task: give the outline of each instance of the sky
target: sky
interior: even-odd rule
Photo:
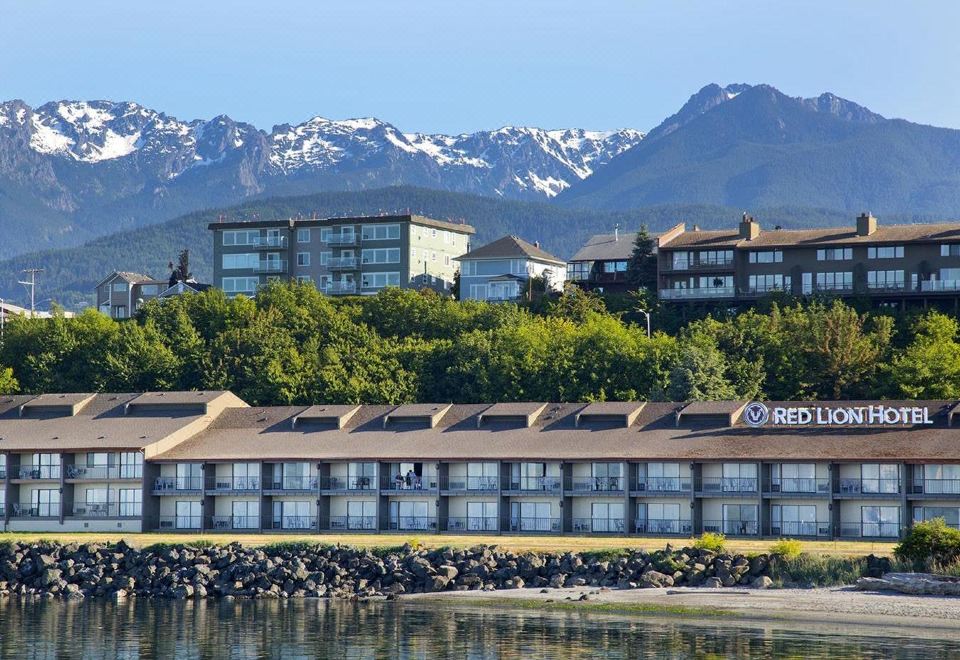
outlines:
[[[0,100],[19,98],[34,106],[60,99],[131,100],[186,120],[225,114],[267,130],[279,123],[298,123],[318,114],[333,119],[376,116],[405,131],[458,133],[515,125],[601,129],[654,127],[706,83],[769,83],[790,96],[814,96],[828,90],[887,116],[960,129],[960,2],[944,1],[779,0],[775,1],[515,0],[205,0],[124,1],[0,0]]]

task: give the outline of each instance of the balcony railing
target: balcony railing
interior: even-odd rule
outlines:
[[[840,523],[840,536],[847,538],[898,538],[900,534],[900,524],[891,522],[877,522],[873,523]]]
[[[692,534],[692,524],[690,520],[670,519],[636,519],[635,524],[637,533],[650,534],[670,534],[675,535],[688,534]]]
[[[400,516],[389,520],[389,530],[418,531],[437,530],[437,521],[436,517]]]
[[[335,295],[352,294],[356,293],[357,287],[356,282],[330,282],[323,290],[330,295]]]
[[[558,518],[540,518],[512,517],[509,522],[510,526],[510,531],[515,532],[557,532],[561,531],[561,520]]]
[[[377,530],[377,520],[375,516],[351,516],[335,516],[330,518],[328,522],[324,527],[333,531],[340,530]]]
[[[359,477],[323,477],[320,481],[321,489],[326,490],[370,491],[376,491],[376,481],[374,476],[361,476]]]
[[[813,291],[818,292],[832,293],[841,292],[849,292],[853,291],[854,287],[853,283],[835,283],[831,284],[823,283],[817,283],[812,286]]]
[[[161,516],[159,519],[159,530],[201,530],[201,516]]]
[[[55,518],[60,516],[61,507],[60,503],[46,503],[40,504],[18,503],[12,503],[12,516],[16,518]]]
[[[749,477],[745,478],[741,477],[735,478],[720,477],[716,478],[703,478],[697,481],[696,488],[697,492],[712,493],[757,493],[758,479]]]
[[[74,480],[93,480],[97,481],[127,479],[135,480],[142,479],[142,468],[138,466],[96,465],[91,466],[87,465],[72,465],[66,467],[66,478]]]
[[[625,520],[621,518],[575,518],[572,522],[572,528],[574,533],[619,533],[621,534],[625,532]]]
[[[625,477],[617,477],[573,477],[566,481],[566,490],[576,492],[623,492],[626,481]]]
[[[657,477],[647,477],[639,480],[636,484],[635,490],[649,492],[689,492],[691,489],[691,481],[689,478]]]
[[[398,475],[394,477],[382,477],[380,481],[380,486],[382,490],[397,491],[413,491],[436,490],[438,482],[436,476],[431,476],[411,475],[409,479],[404,475]]]
[[[356,270],[360,264],[356,257],[332,257],[328,259],[327,267],[331,270]]]
[[[960,480],[954,479],[925,479],[914,481],[911,485],[910,493],[915,494],[926,494],[930,495],[955,494],[960,495]]]
[[[766,483],[764,488],[765,492],[776,493],[796,493],[827,494],[830,490],[830,482],[828,479],[806,478],[791,478],[782,478]]]
[[[673,259],[668,262],[668,268],[671,270],[692,270],[708,268],[728,267],[732,267],[735,259],[731,258],[708,258],[688,260],[686,259]]]
[[[262,236],[260,237],[256,237],[252,244],[255,249],[282,249],[286,248],[288,244],[288,240],[286,236]]]
[[[2,480],[6,479],[7,473],[6,468],[4,467],[0,467],[0,480]]]
[[[499,490],[499,478],[494,476],[462,476],[458,477],[445,477],[440,479],[441,490],[474,491],[480,491],[491,492]]]
[[[445,531],[458,532],[495,532],[499,530],[499,518],[495,517],[453,517],[447,518],[444,528]]]
[[[287,260],[262,260],[252,269],[256,273],[285,273],[288,269],[288,264]]]
[[[81,503],[74,505],[72,512],[72,517],[83,518],[140,518],[142,514],[142,505],[137,503],[125,503],[121,504],[111,503]]]
[[[269,528],[275,530],[291,530],[295,531],[299,530],[303,531],[316,530],[318,525],[318,520],[316,516],[279,516],[271,519]]]
[[[215,477],[212,482],[208,482],[207,490],[227,492],[243,492],[260,491],[261,479],[257,476],[251,477]]]
[[[830,522],[824,521],[820,522],[788,521],[782,521],[780,522],[772,522],[770,528],[770,534],[775,536],[798,537],[831,537],[832,531]]]
[[[748,295],[763,295],[778,292],[783,292],[787,289],[782,285],[757,285],[755,286],[748,286],[742,291]]]
[[[869,478],[865,479],[851,478],[844,478],[839,480],[839,494],[896,495],[900,493],[900,478]]]
[[[557,492],[561,491],[561,477],[543,476],[541,477],[512,477],[504,480],[504,490],[513,492],[522,491],[532,492],[534,491]]]
[[[676,288],[660,289],[659,295],[661,299],[671,300],[700,299],[733,298],[735,295],[735,287],[718,287],[688,288],[682,289]]]
[[[725,521],[707,520],[703,520],[703,531],[708,532],[721,533],[732,536],[757,536],[759,531],[758,521],[733,521],[729,520]]]
[[[322,239],[322,242],[330,246],[353,246],[358,244],[359,236],[355,233],[350,234],[330,235]]]
[[[920,288],[921,292],[943,292],[941,291],[953,292],[960,291],[960,280],[929,280],[929,281],[920,281]]]
[[[317,490],[318,484],[318,479],[314,476],[286,476],[279,478],[274,478],[269,485],[271,490],[286,491],[312,491]]]
[[[260,530],[260,516],[212,516],[209,528],[213,531],[248,530]]]
[[[907,286],[905,282],[867,282],[867,288],[872,291],[903,291],[907,289]]]
[[[61,475],[61,467],[58,465],[45,465],[43,466],[20,466],[16,474],[18,479],[25,480],[59,480]]]
[[[199,491],[203,489],[203,478],[198,475],[193,477],[160,477],[156,479],[154,486],[154,492]]]

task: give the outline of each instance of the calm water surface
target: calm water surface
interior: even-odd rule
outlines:
[[[868,628],[792,626],[788,623],[753,623],[724,620],[696,621],[687,619],[502,609],[415,603],[328,603],[324,601],[207,603],[159,602],[142,601],[118,605],[98,602],[78,603],[0,601],[0,657],[7,658],[472,658],[684,658],[688,657],[825,658],[960,658],[960,637],[952,632]]]

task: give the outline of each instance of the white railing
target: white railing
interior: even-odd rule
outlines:
[[[930,281],[921,281],[921,291],[924,292],[951,291],[960,291],[960,280],[930,280]]]
[[[669,300],[684,299],[709,298],[731,298],[735,296],[735,287],[707,287],[701,288],[674,289],[674,288],[660,290],[660,298]]]

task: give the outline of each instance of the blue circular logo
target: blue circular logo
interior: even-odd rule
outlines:
[[[758,402],[751,402],[744,409],[742,416],[746,424],[751,427],[760,427],[767,423],[769,416],[769,411],[765,404]]]

